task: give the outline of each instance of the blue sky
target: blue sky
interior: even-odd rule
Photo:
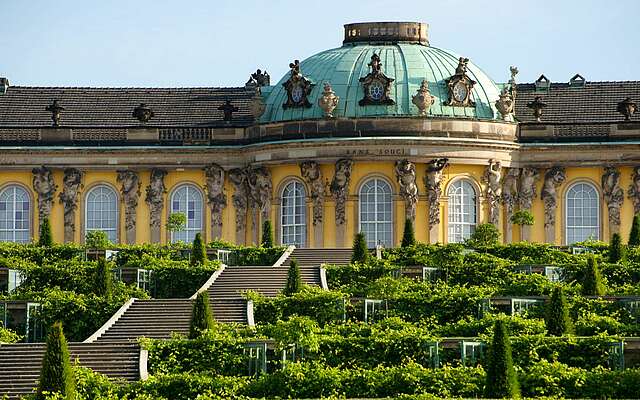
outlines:
[[[554,0],[523,1],[449,0],[382,1],[374,0],[309,0],[305,1],[195,0],[170,1],[160,0],[0,0],[0,76],[8,77],[12,85],[65,86],[241,86],[256,68],[267,69],[275,82],[288,70],[287,64],[294,59],[303,59],[322,50],[341,46],[344,23],[383,20],[423,21],[430,24],[430,41],[433,46],[449,49],[468,57],[498,82],[507,80],[509,64],[519,66],[518,81],[534,81],[542,72],[554,82],[565,82],[578,71],[589,80],[640,80],[640,52],[638,48],[640,0]]]

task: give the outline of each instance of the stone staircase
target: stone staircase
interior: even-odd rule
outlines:
[[[36,388],[40,373],[45,347],[44,343],[21,343],[17,344],[4,344],[0,346],[0,397],[6,395],[10,399],[16,399],[32,392]],[[90,344],[82,343],[70,343],[69,347],[73,364],[77,358],[82,366],[90,368],[95,371],[102,373],[114,379],[123,379],[127,381],[134,381],[140,378],[139,362],[140,358],[140,350],[138,344],[133,342],[103,342]]]
[[[288,266],[291,260],[294,259],[302,266],[319,266],[323,264],[327,264],[346,265],[350,263],[352,253],[352,249],[348,248],[338,248],[328,249],[324,248],[320,249],[308,248],[296,248],[283,264],[283,266]]]

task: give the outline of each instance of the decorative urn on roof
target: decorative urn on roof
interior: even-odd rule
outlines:
[[[618,104],[617,110],[625,117],[625,121],[630,121],[631,117],[637,110],[637,103],[633,102],[630,97],[628,97],[622,101]]]
[[[500,113],[503,119],[507,119],[513,112],[514,106],[514,100],[510,92],[508,87],[504,87],[501,92],[498,99],[495,103],[496,108]]]
[[[333,118],[333,112],[337,106],[339,102],[339,96],[335,95],[329,82],[324,82],[324,89],[322,95],[318,100],[318,104],[320,108],[324,111],[324,116],[328,118]]]
[[[418,108],[420,116],[426,116],[429,111],[430,107],[434,104],[435,100],[434,96],[431,95],[428,88],[428,82],[425,80],[423,80],[420,87],[417,92],[412,98],[412,103]]]

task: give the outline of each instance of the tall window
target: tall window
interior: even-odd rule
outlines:
[[[171,238],[172,242],[176,242],[180,241],[187,242],[192,242],[195,238],[196,234],[202,232],[203,222],[203,200],[201,192],[197,188],[192,185],[182,185],[173,191],[171,198],[171,213],[183,213],[186,217],[186,225],[184,230],[179,232],[173,232]]]
[[[448,192],[449,201],[448,204],[448,241],[451,243],[459,243],[470,237],[474,231],[477,223],[477,199],[476,192],[472,184],[467,180],[462,179],[455,182],[449,187]]]
[[[29,195],[26,190],[19,186],[11,185],[0,191],[0,241],[4,241],[26,243],[30,241],[30,224],[31,208]]]
[[[568,190],[566,196],[566,243],[571,244],[589,239],[590,238],[599,239],[599,196],[595,187],[587,182],[573,184]]]
[[[360,190],[359,197],[360,232],[365,234],[368,247],[372,248],[379,244],[389,248],[393,245],[392,232],[392,193],[391,186],[385,181],[381,179],[375,178],[367,181],[363,184]]]
[[[306,194],[303,184],[297,181],[292,181],[286,185],[282,193],[281,212],[281,241],[283,245],[295,245],[301,247],[305,246],[306,232],[306,209],[305,200]]]
[[[86,196],[85,227],[86,233],[93,231],[102,231],[106,233],[110,241],[117,242],[118,214],[118,201],[116,192],[111,187],[104,185],[100,185],[91,189]]]

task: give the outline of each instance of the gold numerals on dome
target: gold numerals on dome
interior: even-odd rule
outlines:
[[[388,78],[382,71],[382,64],[378,55],[374,53],[371,58],[371,62],[367,65],[372,69],[365,77],[361,77],[359,81],[363,84],[364,96],[359,102],[359,106],[374,105],[391,105],[396,104],[394,100],[390,98],[391,83],[395,80],[392,78]]]
[[[299,60],[295,60],[294,62],[289,64],[291,71],[291,76],[283,85],[287,93],[287,100],[283,105],[283,109],[302,107],[309,108],[313,105],[309,102],[308,97],[314,85],[305,77],[301,73]]]
[[[471,97],[472,89],[476,82],[467,76],[467,65],[470,59],[466,58],[460,57],[458,66],[456,68],[455,74],[446,80],[449,93],[449,98],[445,105],[454,106],[460,106],[465,107],[469,106],[473,107],[475,104]]]

